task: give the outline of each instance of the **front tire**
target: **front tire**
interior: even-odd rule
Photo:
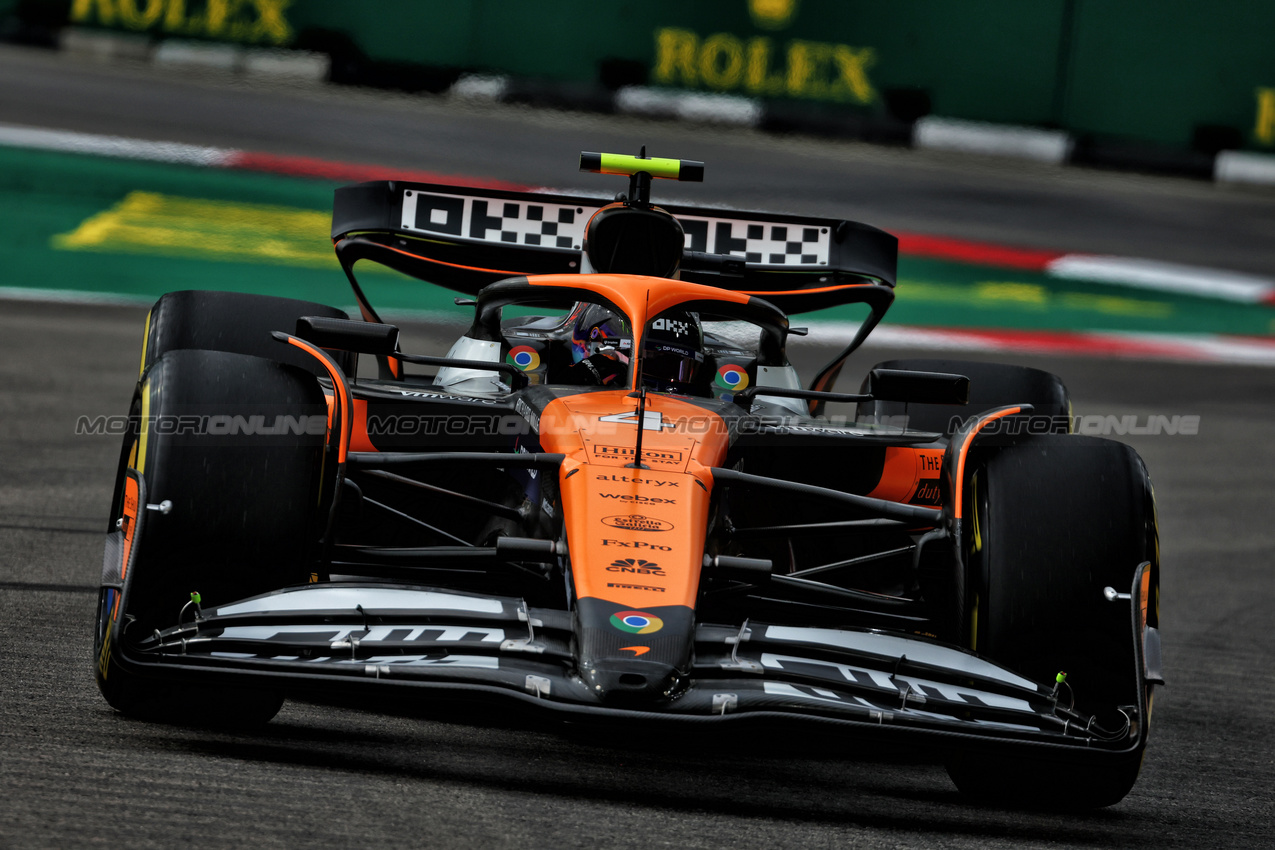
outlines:
[[[308,580],[316,550],[321,508],[319,500],[327,406],[315,378],[294,367],[246,355],[200,350],[170,350],[153,363],[142,381],[133,407],[138,427],[122,460],[117,490],[122,491],[130,462],[144,478],[148,503],[171,503],[169,512],[147,511],[128,576],[120,639],[126,652],[130,643],[175,624],[192,591],[200,593],[204,606],[214,606]],[[139,718],[201,724],[244,725],[268,721],[283,703],[280,693],[171,683],[147,676],[118,661],[118,651],[103,653],[111,618],[102,603],[97,630],[98,684],[107,701],[121,712]],[[112,524],[122,515],[122,498],[117,498]]]
[[[985,459],[967,487],[969,518],[967,595],[970,605],[968,645],[972,650],[1037,682],[1052,682],[1058,672],[1066,672],[1077,710],[1092,717],[1104,729],[1117,730],[1127,722],[1146,723],[1135,708],[1140,704],[1130,607],[1135,601],[1105,599],[1104,587],[1129,594],[1138,565],[1150,562],[1152,603],[1147,614],[1153,627],[1158,593],[1158,547],[1153,495],[1144,465],[1132,448],[1118,442],[1079,436],[1049,435],[1018,440],[1015,444],[984,449]],[[1143,754],[1141,745],[1128,753],[1112,753],[1101,770],[1062,761],[1043,763],[1007,755],[955,755],[948,764],[949,774],[962,792],[981,799],[1065,808],[1091,808],[1112,805],[1124,797],[1137,779]]]

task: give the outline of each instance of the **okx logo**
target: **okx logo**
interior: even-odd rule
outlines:
[[[649,613],[637,611],[621,611],[611,615],[611,625],[624,632],[634,634],[648,634],[659,631],[663,626],[663,620]]]
[[[654,321],[652,324],[652,330],[662,330],[670,332],[679,337],[690,335],[690,326],[688,322],[673,319],[661,318]]]

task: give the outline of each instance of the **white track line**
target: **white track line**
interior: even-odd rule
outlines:
[[[0,124],[0,144],[11,146],[136,159],[219,167],[228,166],[239,152],[232,149],[193,145],[175,142],[157,142],[124,137],[44,129],[5,124]]]
[[[1275,280],[1239,272],[1143,259],[1114,256],[1069,254],[1052,261],[1046,265],[1046,273],[1054,277],[1105,283],[1247,303],[1271,303],[1275,296]]]
[[[0,300],[24,301],[92,305],[129,306],[150,306],[158,298],[149,296],[73,290],[0,286]]]
[[[891,347],[960,352],[1011,353],[1023,355],[1102,357],[1145,361],[1249,365],[1275,367],[1275,341],[1254,337],[1231,337],[1214,334],[1171,334],[1097,331],[1041,331],[941,328],[884,325],[875,329],[865,344],[865,348]],[[848,344],[857,329],[855,324],[830,322],[810,322],[810,342]],[[807,344],[802,338],[791,339],[789,345]]]

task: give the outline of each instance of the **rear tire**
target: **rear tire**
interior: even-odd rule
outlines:
[[[886,361],[876,364],[873,368],[909,370],[961,374],[970,379],[970,402],[964,406],[877,401],[859,403],[856,419],[861,422],[897,421],[897,417],[906,416],[908,429],[951,435],[962,422],[982,412],[1014,404],[1033,404],[1029,433],[1068,433],[1072,404],[1067,387],[1058,376],[1041,370],[1010,364],[957,360],[917,358]],[[867,392],[866,378],[862,391]]]
[[[1118,707],[1139,705],[1129,600],[1106,601],[1104,587],[1129,594],[1138,565],[1151,562],[1152,603],[1147,616],[1153,626],[1158,588],[1158,546],[1151,484],[1140,457],[1127,445],[1097,438],[1047,435],[992,449],[967,486],[968,545],[967,596],[971,610],[968,646],[973,650],[1040,683],[1052,682],[1059,671],[1066,672],[1078,712],[1093,716],[1101,727],[1117,731],[1126,721]],[[1136,782],[1143,754],[1141,750],[1112,755],[1102,770],[1059,761],[1045,763],[1006,755],[955,755],[947,766],[960,791],[981,799],[1065,808],[1094,808],[1118,803]],[[1134,713],[1134,722],[1148,722]]]
[[[171,502],[170,512],[147,511],[128,580],[123,646],[175,624],[192,591],[200,592],[203,606],[210,607],[306,581],[315,555],[320,515],[319,497],[327,406],[315,378],[294,367],[256,357],[215,351],[170,350],[151,364],[132,408],[139,427],[127,441],[116,491],[123,491],[125,470],[132,461],[145,479],[149,503]],[[240,725],[264,722],[277,712],[283,697],[278,693],[166,682],[123,668],[111,652],[98,669],[98,685],[111,706],[134,717],[185,723]],[[102,604],[97,629],[97,651],[100,657],[109,621]],[[120,516],[120,497],[111,523]],[[147,418],[151,426],[143,432],[141,419]]]

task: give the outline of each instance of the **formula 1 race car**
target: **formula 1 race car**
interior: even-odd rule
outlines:
[[[96,634],[96,679],[108,703],[128,715],[177,722],[247,724],[271,719],[286,696],[333,692],[504,699],[511,712],[537,710],[611,723],[756,724],[787,734],[864,736],[933,748],[962,792],[981,798],[1081,808],[1117,803],[1134,785],[1147,741],[1153,685],[1159,684],[1157,527],[1151,487],[1140,457],[1124,444],[1071,434],[1069,392],[1055,375],[1019,366],[943,360],[894,360],[871,367],[857,393],[835,391],[840,369],[893,302],[897,241],[885,232],[849,221],[650,203],[652,178],[701,181],[703,163],[646,157],[582,153],[581,169],[629,178],[616,200],[397,182],[363,183],[336,191],[332,239],[363,316],[300,300],[222,292],[170,292],[151,309],[108,530]],[[473,322],[445,355],[403,352],[397,327],[382,322],[353,271],[362,259],[459,292]],[[790,313],[856,303],[867,316],[849,345],[806,384],[786,358]]]

